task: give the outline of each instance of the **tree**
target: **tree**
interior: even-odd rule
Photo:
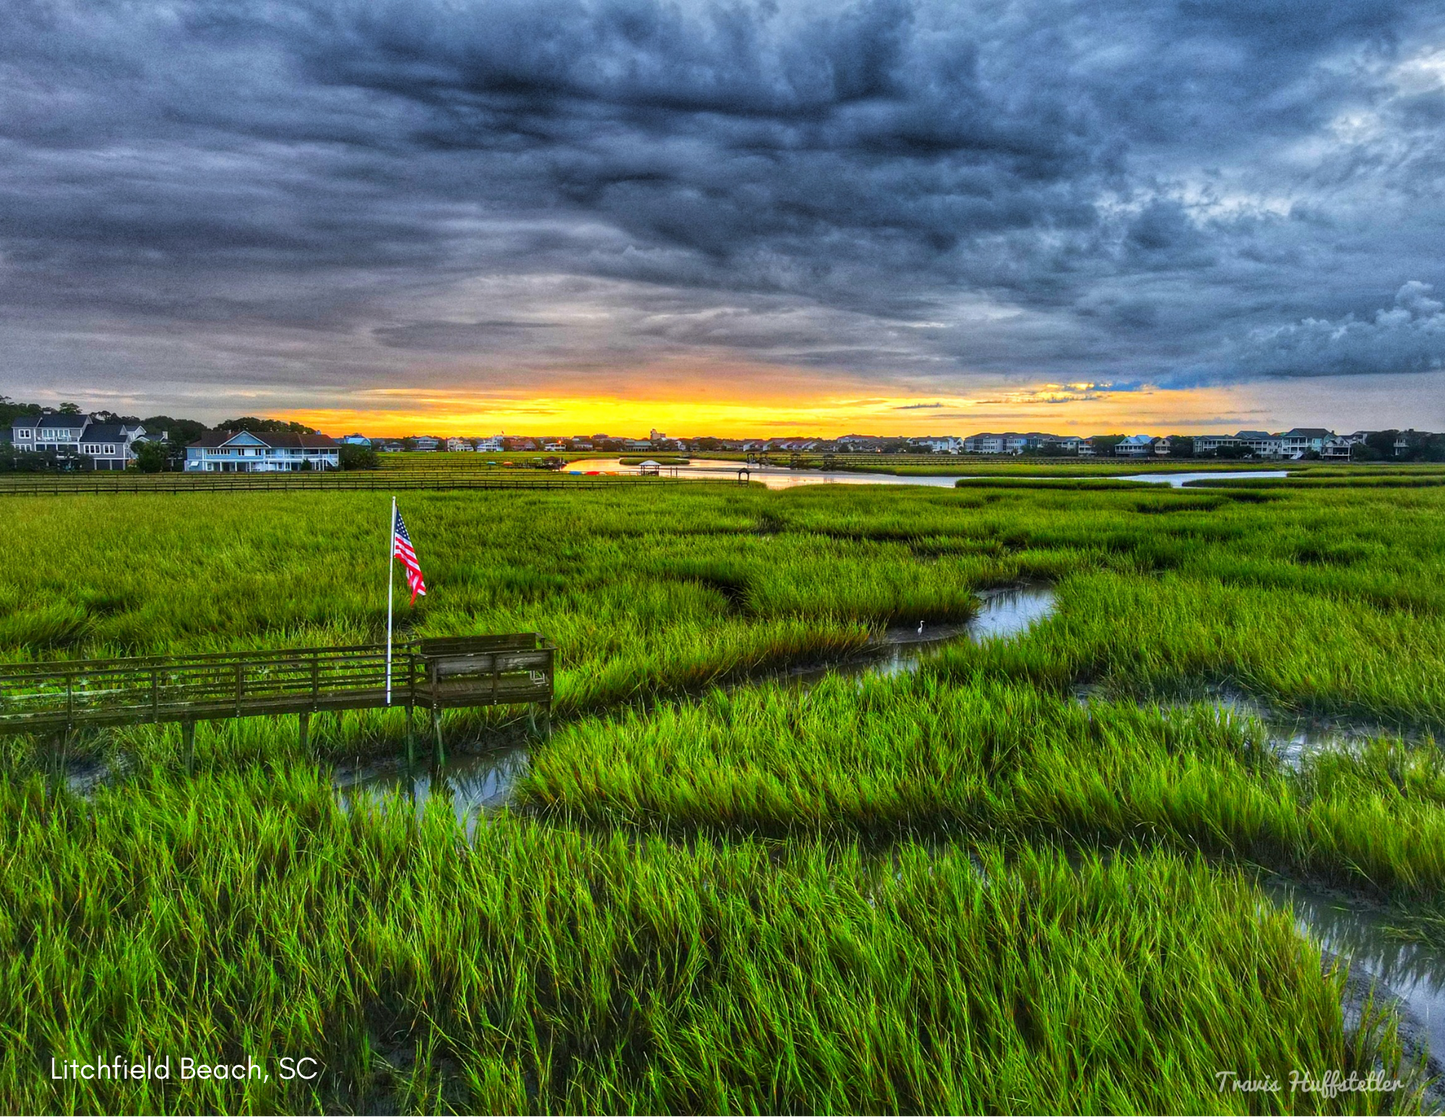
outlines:
[[[253,434],[272,433],[316,434],[320,432],[302,423],[271,419],[265,419],[252,416],[246,416],[238,418],[225,420],[217,425],[217,429],[236,431],[246,431]]]
[[[1399,460],[1412,461],[1429,460],[1429,449],[1433,435],[1410,429],[1399,433],[1405,444],[1397,454]]]
[[[57,410],[59,414],[74,415],[81,414],[81,410],[78,405],[72,402],[62,402],[59,406]]]
[[[139,441],[134,444],[135,462],[137,469],[144,473],[158,473],[165,470],[168,458],[168,450],[166,444],[160,441],[148,441]]]
[[[344,444],[340,447],[339,462],[341,470],[379,469],[379,459],[376,451],[369,447],[349,444]]]
[[[1377,431],[1366,433],[1365,444],[1382,459],[1391,459],[1395,456],[1394,446],[1398,430]]]
[[[16,450],[8,443],[0,443],[0,473],[15,472],[29,473],[34,472],[54,472],[62,468],[62,462],[56,453],[48,451],[44,452],[24,451]]]
[[[1173,436],[1169,441],[1169,456],[1175,458],[1193,458],[1195,454],[1195,445],[1193,437],[1183,436]]]
[[[166,415],[156,415],[140,420],[150,437],[158,438],[164,435],[167,441],[180,446],[183,452],[184,446],[200,439],[208,430],[205,424],[195,420],[176,418]]]
[[[21,403],[6,396],[0,395],[0,426],[7,430],[11,427],[15,419],[22,416],[31,415],[40,410],[38,406]]]

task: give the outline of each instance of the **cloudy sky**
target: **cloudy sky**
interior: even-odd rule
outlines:
[[[968,431],[1009,426],[1066,431],[1445,425],[1445,1],[1339,0],[721,2],[627,0],[6,0],[0,7],[0,392],[24,399],[215,418],[240,412],[308,416],[328,430],[543,431]]]

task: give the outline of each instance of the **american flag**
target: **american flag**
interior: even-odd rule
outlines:
[[[410,603],[414,605],[417,595],[425,596],[426,590],[420,566],[399,509],[395,513],[393,529],[393,557],[400,560],[406,571],[407,582],[412,594]]]

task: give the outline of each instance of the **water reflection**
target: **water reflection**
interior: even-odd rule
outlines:
[[[528,752],[522,745],[476,754],[456,754],[438,769],[422,764],[409,771],[404,766],[381,766],[338,772],[333,780],[342,806],[348,809],[362,797],[380,798],[400,790],[411,799],[420,819],[429,799],[436,795],[448,799],[456,817],[470,839],[479,820],[506,804],[515,783],[527,772]]]
[[[1055,608],[1055,595],[1051,588],[1041,585],[1023,585],[979,592],[980,608],[974,617],[964,622],[944,622],[889,626],[880,640],[855,657],[833,664],[800,666],[789,670],[782,676],[791,683],[810,685],[830,675],[858,676],[871,675],[893,676],[917,671],[929,654],[954,641],[967,638],[978,644],[991,639],[1008,639],[1023,634],[1034,624],[1052,614]]]
[[[1425,1027],[1432,1052],[1445,1056],[1445,955],[1429,946],[1400,940],[1389,932],[1387,915],[1353,907],[1288,882],[1272,879],[1261,883],[1262,890],[1278,907],[1292,908],[1300,930],[1332,952],[1349,959],[1352,967],[1376,979],[1404,1001]]]
[[[779,465],[761,466],[720,459],[692,458],[686,466],[659,466],[659,476],[736,482],[744,469],[747,481],[763,483],[768,489],[784,489],[806,485],[827,484],[915,485],[952,488],[961,475],[931,476],[901,476],[893,474],[810,469],[794,470]],[[622,465],[617,458],[580,460],[569,463],[562,472],[585,475],[591,473],[636,474],[640,467]]]
[[[1217,471],[1144,473],[1120,476],[1116,479],[1151,484],[1166,484],[1175,489],[1193,481],[1237,479],[1283,479],[1289,476],[1288,472],[1283,470],[1250,470],[1248,471]]]
[[[1432,738],[1407,727],[1391,727],[1351,717],[1325,714],[1297,714],[1273,707],[1259,700],[1227,688],[1210,687],[1178,698],[1141,699],[1140,705],[1173,707],[1201,704],[1210,705],[1223,716],[1238,722],[1254,719],[1263,727],[1267,744],[1290,767],[1299,768],[1310,754],[1323,751],[1347,751],[1379,737],[1399,739],[1409,744],[1423,744]],[[1074,687],[1075,698],[1081,705],[1110,700],[1107,690],[1098,684],[1085,684]]]
[[[792,469],[784,465],[750,466],[743,462],[721,459],[691,458],[686,465],[658,466],[659,476],[737,482],[741,470],[746,470],[746,480],[760,483],[772,490],[819,484],[904,485],[952,488],[957,481],[998,479],[1007,481],[1080,480],[1121,480],[1152,484],[1166,484],[1177,488],[1192,480],[1246,478],[1282,478],[1289,475],[1284,470],[1210,471],[1167,473],[1112,474],[1107,472],[1071,477],[1057,474],[969,473],[967,469],[977,469],[979,465],[959,463],[961,471],[939,476],[901,475],[846,470]],[[636,474],[641,471],[638,465],[623,465],[618,458],[598,458],[573,461],[564,466],[563,472],[577,475],[600,474]],[[940,468],[950,468],[954,463],[938,462]]]

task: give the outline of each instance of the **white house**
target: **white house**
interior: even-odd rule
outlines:
[[[373,443],[371,439],[359,433],[353,433],[342,437],[339,441],[341,445],[352,445],[366,447],[371,447]]]
[[[1276,458],[1282,455],[1282,437],[1262,431],[1243,430],[1238,432],[1235,437],[1238,443],[1259,457],[1266,458]]]
[[[135,458],[134,443],[148,441],[144,427],[138,423],[129,424],[124,422],[100,423],[92,422],[82,431],[79,450],[81,454],[90,457],[96,470],[124,470]]]
[[[222,430],[210,432],[187,447],[185,467],[186,472],[282,472],[339,468],[340,445],[328,436],[316,434],[235,432]]]
[[[17,450],[75,456],[81,455],[90,458],[94,468],[105,470],[124,469],[135,459],[134,442],[147,440],[145,428],[137,422],[99,422],[91,415],[51,413],[16,417],[12,423],[11,440]]]
[[[477,439],[475,444],[477,450],[483,452],[499,452],[504,449],[502,436],[501,435]]]
[[[1195,437],[1195,452],[1197,456],[1206,456],[1214,454],[1221,448],[1239,446],[1238,439],[1232,435],[1203,435]]]
[[[956,437],[935,437],[933,438],[925,438],[916,440],[917,445],[933,452],[956,454],[963,450],[963,440]]]
[[[437,451],[440,446],[440,442],[436,438],[429,436],[418,436],[412,440],[414,447],[417,451]]]
[[[1233,435],[1202,435],[1195,438],[1195,454],[1201,456],[1210,456],[1222,448],[1237,448],[1248,451],[1261,458],[1276,458],[1282,455],[1282,436],[1263,431],[1243,430]]]
[[[467,439],[458,437],[448,437],[446,444],[446,449],[450,452],[472,452],[476,449],[471,441]]]
[[[1309,452],[1322,452],[1326,440],[1334,437],[1333,432],[1322,428],[1293,428],[1280,436],[1282,457],[1291,458],[1298,458]]]
[[[1151,436],[1145,435],[1134,435],[1125,438],[1115,446],[1115,455],[1122,457],[1147,457],[1153,453],[1155,440]]]

